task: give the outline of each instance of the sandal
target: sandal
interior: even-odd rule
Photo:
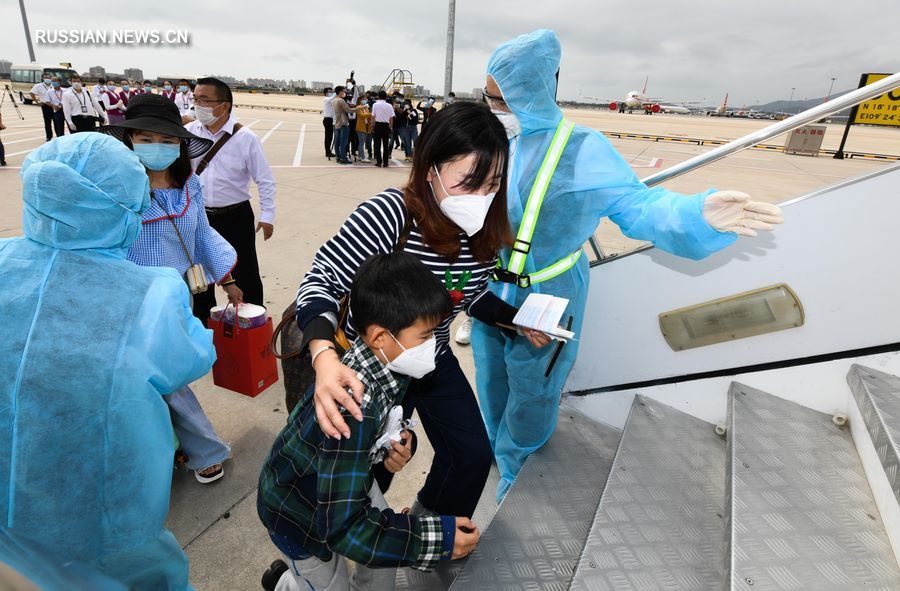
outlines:
[[[217,480],[221,479],[224,475],[224,467],[219,464],[219,468],[211,473],[205,475],[201,474],[201,470],[194,470],[195,477],[199,483],[204,484],[209,484]]]

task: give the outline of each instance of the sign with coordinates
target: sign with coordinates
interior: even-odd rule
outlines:
[[[853,123],[873,125],[896,126],[900,127],[900,87],[859,104]],[[865,74],[865,85],[869,85],[891,75],[889,74],[873,74]]]

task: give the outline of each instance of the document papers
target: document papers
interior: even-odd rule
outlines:
[[[516,315],[513,322],[518,326],[541,331],[557,339],[565,341],[571,339],[575,336],[573,332],[561,328],[559,324],[569,302],[567,298],[561,298],[546,294],[533,293],[528,296]]]

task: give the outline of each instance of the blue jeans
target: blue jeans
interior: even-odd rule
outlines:
[[[400,128],[400,133],[404,151],[406,157],[412,157],[415,139],[416,141],[418,137],[418,129],[416,125],[409,124],[406,127]]]
[[[348,160],[348,152],[347,154],[350,126],[346,125],[339,128],[335,128],[336,158],[342,162]]]
[[[230,456],[230,447],[219,438],[196,397],[188,386],[163,397],[169,407],[173,428],[179,440],[182,451],[188,456],[187,467],[194,470],[201,470],[223,462]]]
[[[357,154],[359,159],[361,160],[365,158],[365,151],[367,147],[369,151],[369,156],[371,156],[371,141],[370,136],[366,132],[360,131],[356,131],[358,139],[357,150]]]

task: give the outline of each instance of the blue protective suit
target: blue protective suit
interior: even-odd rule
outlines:
[[[23,163],[24,237],[0,240],[0,279],[4,296],[0,301],[0,446],[0,526],[38,541],[61,560],[78,562],[136,590],[188,589],[187,559],[173,535],[163,528],[168,509],[174,447],[169,411],[162,396],[208,373],[215,356],[210,333],[192,316],[187,287],[174,269],[141,268],[123,259],[141,229],[141,211],[149,206],[148,177],[138,158],[118,140],[106,135],[87,133],[61,137],[35,150]],[[40,572],[22,572],[38,580]]]
[[[707,194],[681,195],[659,187],[647,188],[601,133],[576,125],[553,176],[539,216],[525,270],[526,274],[542,269],[576,251],[591,237],[602,217],[608,216],[629,237],[653,242],[660,249],[697,260],[732,243],[737,235],[715,231],[702,217],[702,205]],[[556,347],[554,343],[538,351],[524,338],[510,339],[497,330],[476,321],[472,336],[480,403],[501,476],[497,499],[505,494],[528,455],[544,444],[555,428],[561,390],[577,355],[577,340],[565,344],[549,378],[543,377]],[[513,233],[518,230],[529,193],[562,115],[555,101],[556,77],[560,61],[560,43],[552,30],[538,30],[502,44],[490,57],[487,73],[495,79],[511,112],[519,119],[523,133],[512,141],[507,200]],[[518,307],[532,291],[570,299],[564,322],[572,315],[576,336],[581,330],[589,278],[587,257],[582,256],[575,266],[559,276],[526,289],[494,281],[489,288],[507,302]],[[509,260],[509,249],[500,254],[505,267]],[[619,290],[623,286],[600,286]]]

